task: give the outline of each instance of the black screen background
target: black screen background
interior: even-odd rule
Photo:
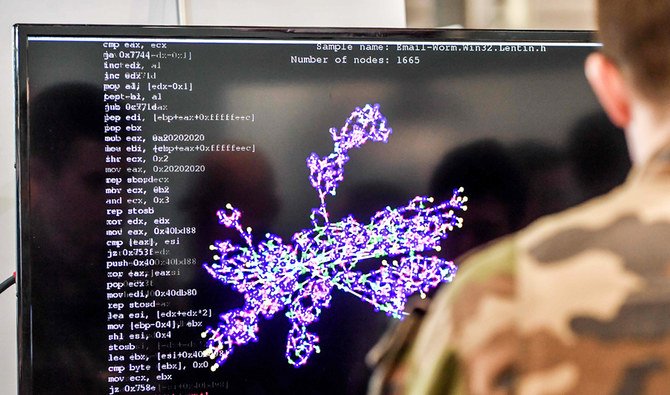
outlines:
[[[431,194],[431,179],[446,154],[473,143],[495,141],[526,172],[556,158],[559,184],[548,174],[536,182],[551,186],[534,192],[530,183],[512,184],[530,177],[509,178],[512,189],[525,190],[523,212],[512,213],[519,221],[504,229],[512,231],[540,215],[572,205],[594,194],[579,181],[571,155],[572,133],[584,119],[603,118],[583,75],[583,61],[593,47],[547,46],[545,52],[420,52],[420,64],[394,64],[398,56],[412,56],[416,53],[396,52],[392,43],[383,52],[318,52],[313,44],[241,44],[168,42],[169,50],[189,53],[190,61],[163,60],[159,80],[192,82],[192,93],[163,91],[161,105],[167,105],[170,113],[254,113],[255,122],[143,122],[148,174],[152,166],[152,133],[204,133],[207,144],[254,144],[256,152],[237,162],[231,154],[202,174],[170,174],[170,204],[155,204],[155,217],[168,217],[176,226],[198,226],[196,236],[182,237],[180,246],[169,248],[171,258],[195,257],[199,264],[180,267],[180,275],[154,281],[155,288],[197,288],[197,297],[168,299],[166,309],[211,309],[213,316],[198,320],[216,326],[217,315],[243,303],[240,296],[210,278],[199,265],[211,258],[207,246],[225,233],[218,233],[213,209],[228,202],[263,213],[244,212],[261,232],[270,231],[289,241],[292,233],[310,226],[309,211],[319,204],[315,190],[309,185],[305,158],[314,151],[323,157],[333,150],[328,128],[339,128],[355,107],[378,102],[393,132],[387,144],[369,143],[352,153],[337,195],[326,200],[333,219],[352,213],[362,222],[385,205],[399,205],[416,195]],[[109,351],[106,287],[106,246],[84,253],[85,261],[68,262],[68,252],[53,253],[49,232],[63,232],[64,228],[44,226],[44,212],[36,210],[39,172],[38,158],[49,156],[37,142],[46,129],[28,112],[20,140],[21,187],[22,323],[25,335],[20,346],[22,378],[20,386],[36,393],[109,392],[109,354],[127,356],[123,364],[128,365],[130,352]],[[153,393],[268,394],[363,394],[369,373],[364,356],[393,321],[352,296],[334,290],[332,305],[311,328],[320,336],[321,353],[312,356],[306,366],[297,369],[287,364],[283,354],[288,323],[282,312],[260,323],[259,341],[238,348],[217,372],[191,368],[193,359]],[[43,92],[73,84],[104,87],[103,42],[30,41],[24,49],[22,75],[24,109]],[[170,339],[144,341],[151,369],[146,375],[155,383],[157,350],[204,349],[199,327],[172,329]],[[76,199],[70,203],[94,214],[86,233],[105,235],[104,195],[98,205]],[[103,119],[99,122],[99,158],[89,163],[93,186],[104,191]],[[170,153],[170,164],[206,163],[203,153]],[[290,56],[328,56],[331,64],[290,64]],[[388,57],[390,65],[352,65],[352,57]],[[480,207],[479,218],[501,216],[487,210],[493,205]],[[332,63],[334,56],[349,55],[347,65]],[[53,199],[68,199],[66,183]],[[477,209],[476,197],[471,195],[473,211]],[[122,142],[123,150],[133,144]]]

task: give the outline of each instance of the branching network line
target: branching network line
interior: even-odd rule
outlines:
[[[349,160],[348,151],[369,142],[387,142],[392,130],[386,126],[386,118],[379,112],[379,104],[355,109],[341,129],[330,128],[335,150],[324,158],[312,153],[307,159],[310,182],[317,192],[321,204],[310,213],[312,228],[301,230],[293,235],[291,244],[285,244],[279,236],[268,233],[262,241],[254,245],[250,228],[244,228],[241,222],[242,213],[230,204],[217,213],[221,225],[234,229],[242,236],[244,243],[238,246],[229,240],[217,241],[210,248],[216,252],[212,263],[204,264],[204,268],[215,279],[244,295],[244,306],[222,313],[216,328],[208,327],[201,335],[207,339],[205,355],[217,360],[212,366],[213,371],[224,363],[236,347],[257,340],[259,317],[269,319],[282,310],[291,324],[286,345],[286,359],[294,366],[303,366],[314,352],[320,352],[318,335],[308,330],[309,325],[317,321],[323,309],[329,307],[333,288],[347,292],[392,317],[402,318],[408,297],[416,293],[422,296],[442,282],[450,282],[457,271],[452,262],[423,253],[440,252],[440,243],[454,227],[461,227],[462,219],[454,214],[454,210],[466,210],[467,197],[460,195],[463,189],[456,189],[449,201],[435,202],[433,198],[418,196],[402,207],[385,207],[372,216],[368,224],[362,224],[351,215],[332,223],[326,205],[327,195],[333,196],[344,177],[344,166]],[[376,258],[382,260],[379,269],[366,273],[356,270],[357,263]]]

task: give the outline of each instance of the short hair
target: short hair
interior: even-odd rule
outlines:
[[[620,66],[624,72],[628,73],[633,83],[641,94],[652,101],[660,102],[670,100],[670,0],[598,0],[598,18],[599,38],[603,44],[603,53]]]

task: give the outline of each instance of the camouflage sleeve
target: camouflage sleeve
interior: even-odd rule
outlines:
[[[365,362],[374,369],[368,385],[368,395],[396,395],[402,393],[402,386],[406,377],[405,362],[409,349],[415,340],[417,332],[423,321],[428,300],[422,300],[427,303],[412,307],[409,315],[391,327],[368,354]]]
[[[483,393],[505,393],[514,382],[514,364],[516,345],[516,334],[513,327],[515,314],[515,254],[513,238],[507,237],[466,257],[462,262],[456,279],[440,291],[431,305],[405,362],[406,375],[401,393],[413,395]]]

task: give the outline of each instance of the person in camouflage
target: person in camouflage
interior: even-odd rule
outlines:
[[[442,288],[430,306],[425,319],[396,336],[391,357],[382,357],[369,393],[408,394],[670,394],[670,110],[670,0],[598,0],[598,21],[603,50],[589,56],[585,68],[589,82],[611,120],[624,129],[634,168],[624,184],[607,194],[567,211],[538,220],[525,229],[467,255],[454,282]]]

